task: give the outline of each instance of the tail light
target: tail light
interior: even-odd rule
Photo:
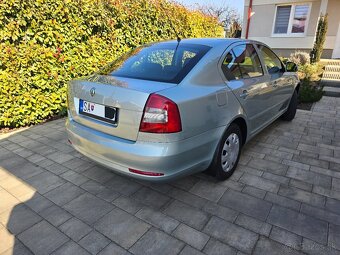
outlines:
[[[151,94],[148,99],[144,110],[143,115],[141,122],[139,131],[143,132],[156,133],[173,133],[182,131],[180,115],[177,105],[174,102],[167,98],[160,95],[155,94]]]

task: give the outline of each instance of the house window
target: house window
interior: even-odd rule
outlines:
[[[303,4],[297,4],[285,5],[277,6],[276,15],[273,32],[274,35],[286,35],[290,36],[299,35],[305,35],[307,28],[307,24],[309,16],[311,5],[307,3]]]

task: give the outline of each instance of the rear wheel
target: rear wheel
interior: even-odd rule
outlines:
[[[214,159],[210,167],[210,171],[214,173],[217,179],[221,180],[225,180],[231,176],[235,170],[237,166],[239,159],[242,146],[242,135],[241,130],[238,125],[233,123],[229,127],[224,134],[222,138],[215,154]]]
[[[287,110],[280,118],[286,121],[290,121],[294,119],[297,109],[298,99],[298,95],[296,90],[295,90],[292,97],[290,101],[290,103]]]

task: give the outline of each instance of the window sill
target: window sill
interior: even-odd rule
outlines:
[[[271,37],[276,38],[302,38],[307,37],[306,34],[272,34]]]

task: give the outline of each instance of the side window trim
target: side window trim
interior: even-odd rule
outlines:
[[[275,57],[280,61],[282,67],[281,72],[282,70],[282,73],[286,72],[286,68],[285,66],[277,54],[270,48],[267,45],[259,43],[254,43],[254,47],[256,48],[256,52],[257,51],[260,58],[260,60],[262,64],[262,66],[266,66],[265,67],[266,74],[271,75],[268,71],[267,67],[264,60],[264,57],[260,49],[260,46],[267,48],[268,50],[272,52]]]
[[[262,77],[266,74],[265,73],[267,70],[263,68],[262,56],[260,56],[259,50],[256,45],[252,42],[239,42],[241,43],[232,44],[225,50],[226,54],[221,58],[221,62],[220,67],[224,76],[228,81],[237,80],[243,80],[257,78]],[[243,45],[252,45],[252,46],[255,50],[256,53],[259,60],[260,67],[262,72],[262,74],[257,76],[251,77],[244,77],[240,69],[240,66],[238,62],[237,65],[237,66],[240,71],[241,77],[243,78],[237,79],[229,79],[228,77],[227,70],[224,69],[226,68],[223,64],[224,61],[229,53],[231,52],[236,59],[236,56],[233,49],[236,47],[241,46]]]

